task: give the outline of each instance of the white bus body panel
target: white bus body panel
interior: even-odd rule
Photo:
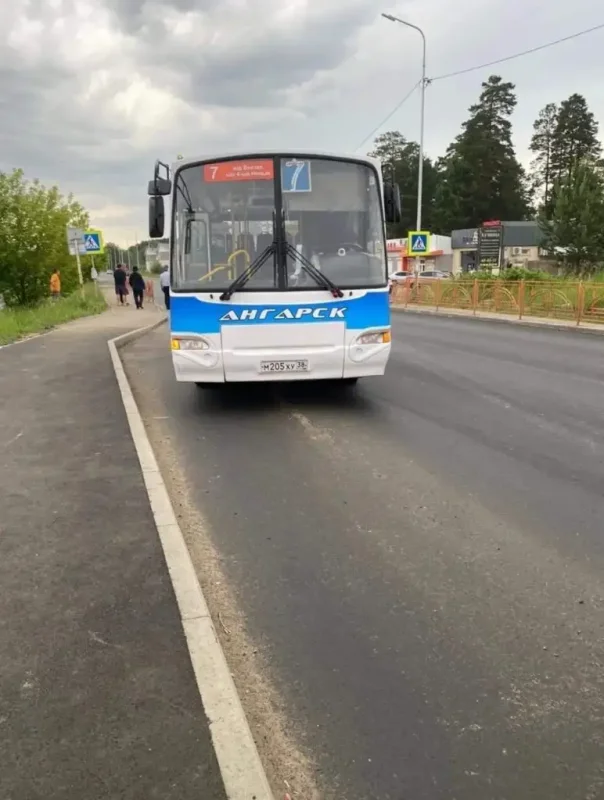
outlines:
[[[204,350],[182,349],[172,351],[176,380],[198,383],[294,381],[353,378],[384,374],[390,351],[390,343],[357,344],[358,337],[364,333],[390,330],[387,290],[349,290],[343,299],[332,298],[328,292],[238,293],[228,302],[221,302],[216,295],[172,295],[171,311],[172,337],[178,339],[202,339],[207,346]],[[304,362],[308,370],[301,372],[262,372],[262,362],[279,362]],[[184,297],[188,307],[186,313],[180,313],[178,308]]]

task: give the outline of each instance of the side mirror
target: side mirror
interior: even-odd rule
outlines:
[[[148,195],[153,196],[151,195],[168,196],[171,192],[171,180],[157,176],[152,180],[148,182]]]
[[[165,219],[164,204],[163,196],[158,195],[149,196],[149,234],[150,238],[162,238],[164,234]]]
[[[400,189],[399,184],[384,183],[384,205],[386,222],[392,224],[396,224],[400,222],[402,217],[402,207]]]
[[[154,168],[154,179],[148,183],[148,193],[150,196],[155,195],[165,196],[169,195],[171,191],[170,168],[166,163],[156,160]],[[160,176],[160,170],[165,171],[165,177]]]

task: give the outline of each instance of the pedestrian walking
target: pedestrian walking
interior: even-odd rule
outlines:
[[[154,303],[155,298],[154,293],[154,283],[153,279],[147,279],[145,286],[145,294],[146,298],[150,303]]]
[[[61,295],[61,283],[60,272],[58,269],[54,269],[50,278],[50,293],[53,300],[59,299]]]
[[[145,291],[145,280],[138,270],[138,266],[134,265],[132,269],[132,272],[129,277],[129,284],[132,289],[136,308],[138,310],[143,308],[143,299]]]
[[[118,264],[113,274],[114,278],[115,290],[118,304],[121,305],[128,304],[127,298],[128,294],[127,281],[127,276],[123,265]]]
[[[169,266],[165,265],[164,269],[160,275],[160,285],[164,295],[165,300],[165,304],[166,310],[170,311],[170,281]]]

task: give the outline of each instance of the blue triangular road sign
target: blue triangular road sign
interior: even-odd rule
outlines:
[[[412,243],[412,248],[411,248],[413,252],[424,251],[426,250],[426,242],[424,237],[420,236],[416,236]]]

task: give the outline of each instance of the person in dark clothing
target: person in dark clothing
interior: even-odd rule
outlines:
[[[133,266],[132,272],[129,278],[129,282],[132,289],[136,307],[138,309],[143,309],[143,299],[146,286],[144,278],[140,273],[137,266]]]
[[[126,272],[122,265],[118,264],[113,274],[115,287],[115,292],[118,299],[118,303],[123,305],[126,301],[126,298],[128,294],[127,283],[127,277]]]

